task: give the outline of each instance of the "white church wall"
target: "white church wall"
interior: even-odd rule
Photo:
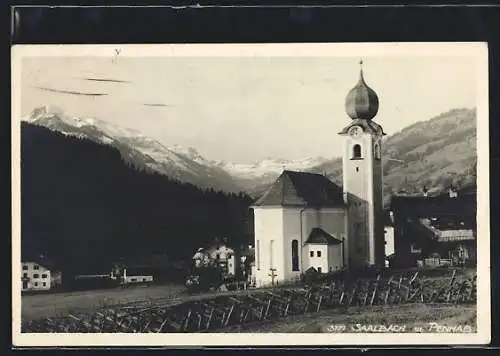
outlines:
[[[284,208],[284,230],[283,253],[283,270],[284,272],[283,279],[287,281],[293,280],[300,277],[301,272],[307,268],[304,262],[308,260],[304,258],[303,246],[307,237],[301,233],[301,213],[303,216],[303,209],[299,208]],[[298,271],[293,271],[292,266],[292,240],[298,240],[298,255],[299,259],[298,264]]]
[[[306,248],[308,256],[308,264],[306,269],[313,267],[319,272],[324,273],[341,270],[342,268],[342,260],[341,245],[312,244],[308,244]]]
[[[276,275],[275,280],[283,280],[284,273],[283,268],[284,264],[283,239],[283,209],[280,207],[259,207],[254,209],[255,237],[255,263],[256,269],[255,277],[257,287],[265,286],[272,283],[271,268],[275,269],[274,274]]]
[[[323,208],[321,209],[306,209],[303,213],[303,225],[306,230],[306,233],[308,236],[312,228],[317,227],[321,228],[327,232],[339,236],[345,232],[344,220],[345,216],[345,209],[339,208]]]
[[[312,229],[318,227],[339,238],[345,237],[347,224],[346,210],[342,208],[309,209],[272,207],[256,207],[254,211],[255,231],[255,249],[256,283],[258,287],[272,284],[271,267],[275,269],[275,276],[274,281],[279,283],[297,280],[303,272],[311,266],[308,247],[305,243]],[[326,244],[321,253],[323,257],[320,265],[314,267],[321,267],[323,272],[328,272],[331,266],[335,266],[342,261],[337,250],[342,248],[340,244],[337,249],[334,245],[331,253]],[[292,240],[297,240],[298,248],[298,270],[293,271],[292,250]]]
[[[306,248],[308,252],[308,259],[309,263],[306,269],[311,267],[315,268],[318,272],[323,273],[327,273],[329,270],[329,266],[328,245],[324,244],[308,244]]]
[[[309,249],[305,243],[312,229],[318,227],[339,238],[346,235],[347,220],[346,215],[346,210],[342,208],[329,208],[317,209],[309,208],[305,209],[297,208],[285,208],[284,214],[284,280],[293,280],[310,267]],[[292,271],[292,240],[298,239],[300,248],[299,259],[299,271]],[[321,270],[329,271],[328,260]]]
[[[328,248],[328,271],[332,271],[333,272],[341,270],[343,267],[342,247],[341,243],[337,245],[329,245]]]

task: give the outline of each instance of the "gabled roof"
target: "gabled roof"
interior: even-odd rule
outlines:
[[[341,243],[343,242],[320,228],[313,228],[310,233],[308,239],[306,240],[306,244],[319,244],[336,245]]]
[[[321,174],[291,171],[285,170],[276,180],[273,184],[253,205],[256,206],[270,206],[274,205],[285,206],[335,207],[344,206],[343,193],[342,189],[326,177]]]
[[[469,193],[461,193],[455,198],[450,198],[447,193],[442,195],[433,197],[415,196],[393,196],[391,199],[391,209],[395,214],[402,215],[421,215],[425,216],[436,215],[446,215],[450,214],[455,215],[462,215],[466,216],[471,215],[475,217],[477,204],[476,202],[477,196],[474,192]]]
[[[49,270],[54,270],[58,269],[56,264],[53,260],[44,258],[44,257],[33,255],[31,255],[27,257],[29,258],[23,258],[22,263],[34,263],[40,265],[40,266]]]

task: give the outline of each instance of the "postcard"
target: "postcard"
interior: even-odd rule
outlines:
[[[13,345],[18,346],[211,346],[476,345],[490,342],[490,290],[488,48],[486,43],[301,43],[291,44],[41,45],[12,46],[12,255]]]

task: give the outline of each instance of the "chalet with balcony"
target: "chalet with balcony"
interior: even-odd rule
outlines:
[[[393,196],[391,202],[391,213],[394,229],[394,253],[390,261],[391,266],[404,268],[420,265],[475,265],[477,260],[476,233],[476,193],[473,189],[459,192],[451,188],[448,193],[433,197],[425,196]]]

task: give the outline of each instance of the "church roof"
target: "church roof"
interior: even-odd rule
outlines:
[[[313,228],[310,233],[308,239],[306,240],[306,244],[319,244],[336,245],[342,243],[342,241],[320,228]]]
[[[379,102],[378,97],[374,90],[369,87],[365,82],[362,67],[360,70],[360,75],[358,83],[350,90],[346,97],[345,109],[347,114],[353,119],[364,120],[370,120],[377,115],[379,107]],[[360,61],[360,65],[362,65],[363,61]]]
[[[256,206],[294,206],[333,207],[344,206],[343,192],[341,188],[321,174],[291,171],[285,169],[273,184],[253,205]]]
[[[357,119],[353,119],[351,123],[347,126],[340,132],[339,133],[340,135],[344,135],[348,133],[349,129],[354,126],[360,126],[363,128],[364,132],[368,132],[374,135],[386,135],[384,131],[383,130],[382,126],[371,120]]]

